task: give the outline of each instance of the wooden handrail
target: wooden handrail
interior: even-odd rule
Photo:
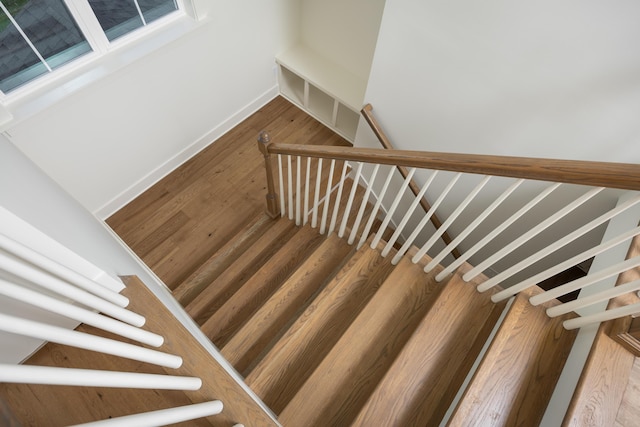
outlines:
[[[366,104],[361,111],[362,114],[383,147],[388,150],[393,150],[394,148],[391,142],[372,113],[372,108],[371,104]],[[425,213],[431,211],[431,206],[426,197],[421,197],[420,204]],[[438,229],[442,226],[442,222],[435,213],[431,216],[430,220],[436,229]],[[413,179],[409,183],[409,187],[415,196],[419,194],[420,189]],[[450,244],[452,240],[449,234],[445,231],[441,237],[447,246]],[[397,166],[398,170],[404,179],[406,179],[408,172],[407,168],[403,166]],[[461,255],[458,249],[454,248],[451,253],[456,259]]]
[[[533,158],[432,152],[420,151],[396,150],[350,147],[298,145],[294,144],[271,143],[268,147],[269,153],[332,159],[439,170],[557,182],[640,191],[640,165],[636,164]]]
[[[267,200],[267,214],[272,218],[276,218],[281,214],[277,202],[277,195],[275,189],[274,175],[270,155],[270,150],[269,148],[272,143],[269,135],[265,130],[259,134],[258,141],[258,146],[265,160],[265,167],[267,187],[266,202]]]

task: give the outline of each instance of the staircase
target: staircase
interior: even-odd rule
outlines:
[[[247,223],[245,227],[174,291],[174,295],[226,358],[285,426],[408,425],[439,425],[457,395],[464,390],[450,418],[449,425],[534,425],[540,421],[576,334],[561,327],[564,318],[548,319],[543,307],[532,307],[527,301],[530,294],[521,293],[507,309],[506,303],[493,304],[490,297],[500,289],[480,294],[474,288],[484,279],[481,275],[468,284],[460,277],[471,268],[467,264],[439,284],[434,277],[443,269],[439,267],[426,274],[422,268],[431,260],[426,255],[417,265],[410,261],[414,248],[396,265],[379,255],[386,243],[383,239],[374,249],[367,244],[357,249],[333,233],[326,237],[308,225],[298,227],[286,217],[273,220],[263,213]]]

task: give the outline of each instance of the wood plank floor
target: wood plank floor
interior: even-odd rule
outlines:
[[[170,288],[174,289],[243,227],[249,221],[265,209],[266,184],[263,159],[258,149],[256,140],[260,131],[267,130],[271,134],[273,142],[279,142],[321,145],[350,145],[348,142],[283,98],[277,97],[218,140],[163,179],[108,219],[107,223],[133,250]]]

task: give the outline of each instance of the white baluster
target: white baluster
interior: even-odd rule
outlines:
[[[321,188],[321,183],[322,167],[323,159],[319,157],[318,161],[315,190],[314,196],[314,200],[312,220],[312,228],[316,228],[318,219],[319,200],[319,196]]]
[[[160,426],[178,423],[220,414],[223,409],[223,403],[218,400],[200,403],[143,413],[124,416],[86,423],[75,425],[75,427],[128,427],[132,426],[141,427],[151,427]]]
[[[444,234],[449,227],[459,216],[468,205],[472,202],[475,197],[487,183],[491,177],[486,175],[481,182],[476,186],[455,210],[451,213],[447,219],[413,257],[413,261],[414,263],[421,259],[431,248],[436,241]]]
[[[367,187],[356,218],[353,226],[352,230],[348,239],[348,244],[351,245],[353,244],[356,236],[369,199],[376,176],[380,165],[376,164],[369,179]]]
[[[640,202],[640,196],[627,201],[586,224],[562,238],[555,241],[548,246],[521,261],[497,275],[481,284],[477,288],[479,292],[483,292],[495,286],[511,276],[575,240],[608,220]]]
[[[301,226],[301,213],[302,215],[301,208],[301,157],[298,155],[296,163],[296,207],[295,211],[296,225]]]
[[[376,218],[383,199],[389,186],[389,184],[394,174],[395,167],[390,167],[388,174],[372,211],[370,215],[364,230],[359,241],[357,248],[359,249],[366,242],[369,233]]]
[[[640,290],[640,279],[638,279],[597,293],[595,294],[584,297],[579,297],[578,299],[549,308],[546,310],[548,317],[556,317],[588,306],[603,301],[607,301],[613,298],[635,291]]]
[[[198,390],[202,385],[201,379],[193,377],[163,375],[82,369],[65,368],[8,364],[0,364],[0,382],[13,383],[58,385],[100,387],[132,388],[139,389],[188,390]]]
[[[97,310],[117,319],[138,327],[143,326],[145,322],[145,318],[139,315],[69,284],[58,278],[43,272],[1,253],[0,254],[0,268],[12,274],[48,290],[76,301],[86,306]]]
[[[348,167],[348,162],[344,162],[339,183],[335,201],[331,220],[329,228],[327,235],[330,235],[334,230],[336,225],[338,213],[342,195],[344,184],[346,178]]]
[[[361,174],[362,173],[363,163],[359,161],[354,180],[353,178],[353,183],[347,203],[343,216],[341,224],[338,235],[341,239],[344,236],[348,220],[350,214],[356,191],[357,190]]]
[[[616,264],[594,273],[592,273],[584,277],[562,285],[534,296],[530,298],[531,304],[535,306],[559,297],[566,294],[579,289],[582,289],[604,279],[636,267],[640,266],[640,256],[637,256]]]
[[[518,238],[479,264],[463,276],[463,280],[469,281],[499,260],[510,253],[517,248],[530,241],[535,236],[571,212],[596,195],[604,189],[602,186],[591,190],[542,222],[528,231]]]
[[[382,257],[386,257],[395,244],[407,223],[413,214],[418,205],[419,205],[431,183],[432,183],[436,176],[439,171],[433,171],[412,202],[408,208],[405,214],[400,222],[397,226],[395,231],[392,236],[389,240],[381,253]]]
[[[173,355],[110,339],[46,324],[0,313],[0,330],[11,333],[57,343],[113,355],[166,367],[177,368],[182,365],[182,359],[178,356]]]
[[[384,233],[404,194],[406,189],[411,181],[414,174],[417,168],[411,168],[408,173],[391,205],[389,210],[373,240],[372,239],[371,248],[376,248],[381,239]]]
[[[524,280],[516,284],[499,292],[492,296],[492,301],[497,303],[514,295],[555,275],[564,271],[569,268],[589,259],[615,246],[640,234],[640,226],[619,235],[595,247],[583,252],[534,276]]]
[[[305,183],[304,206],[303,225],[306,225],[308,221],[309,211],[310,176],[311,158],[307,156],[306,167]]]
[[[287,165],[288,167],[287,172],[288,196],[288,205],[289,219],[294,221],[294,213],[293,194],[293,190],[292,167],[292,160],[291,155],[287,155]]]
[[[336,160],[332,159],[330,164],[330,168],[326,190],[326,194],[324,200],[324,204],[321,222],[320,230],[320,234],[325,234],[328,212],[330,201],[330,195],[331,195],[333,175],[335,167],[335,161]]]
[[[283,176],[284,175],[283,170],[282,159],[282,155],[278,154],[278,169],[280,197],[280,209],[281,217],[284,217],[286,212],[285,207],[285,198]]]
[[[0,233],[0,248],[66,281],[75,286],[85,290],[101,298],[121,307],[126,307],[129,303],[128,298],[114,291],[103,286],[65,266],[37,252]]]
[[[397,264],[401,258],[409,249],[419,234],[434,214],[436,210],[458,180],[462,174],[458,172],[450,181],[447,186],[437,199],[431,206],[428,212],[423,216],[421,220],[409,236],[392,261],[393,264]],[[414,264],[418,262],[421,257],[413,256],[412,261]]]
[[[448,255],[470,234],[510,195],[524,182],[524,179],[520,179],[516,181],[509,187],[488,207],[454,239],[430,262],[425,266],[424,271],[428,273],[434,268]]]
[[[61,315],[98,328],[151,346],[158,347],[163,344],[164,338],[161,336],[116,320],[73,305],[34,291],[0,279],[0,295],[4,295],[8,297],[43,309],[47,311]]]
[[[570,319],[564,322],[563,322],[564,329],[570,330],[579,328],[593,324],[628,316],[640,313],[640,303],[633,304],[605,311],[591,315]]]

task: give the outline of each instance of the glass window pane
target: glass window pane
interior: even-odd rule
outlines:
[[[111,41],[136,29],[144,25],[135,4],[134,0],[89,0],[89,3],[108,39]]]
[[[149,23],[170,13],[174,11],[178,10],[175,0],[138,0],[138,3],[146,22]]]

